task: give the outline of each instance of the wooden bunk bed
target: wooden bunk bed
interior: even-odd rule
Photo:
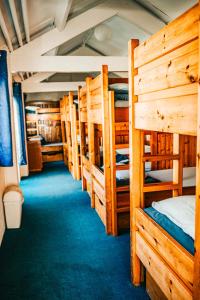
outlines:
[[[28,140],[32,140],[42,138],[41,144],[42,162],[47,162],[63,160],[63,147],[61,141],[61,123],[60,108],[56,106],[59,104],[50,102],[46,103],[41,101],[42,102],[34,102],[28,103],[27,108],[31,106],[33,110],[35,109],[34,113],[26,113],[26,118],[27,134]]]
[[[80,148],[81,168],[82,184],[82,188],[83,190],[87,190],[90,196],[91,186],[91,174],[89,157],[88,140],[88,129],[87,108],[87,85],[90,79],[91,78],[87,78],[86,81],[86,85],[82,87],[79,87],[78,91],[78,95],[79,115],[79,128],[80,128],[79,132],[80,136]]]
[[[69,95],[64,97],[61,102],[62,112],[62,140],[64,141],[65,145],[65,152],[67,156],[66,162],[68,166],[68,168],[72,175],[74,179],[79,180],[80,180],[81,176],[81,168],[80,153],[79,130],[79,126],[78,105],[78,101],[77,103],[73,102],[75,97],[73,92],[69,92]]]
[[[66,121],[67,123],[66,116],[66,106],[68,102],[68,97],[65,95],[60,101],[60,105],[61,123],[61,132],[63,147],[63,157],[65,165],[68,166],[68,155],[67,138],[67,130]]]
[[[115,97],[114,91],[109,91],[109,84],[123,83],[127,83],[128,79],[118,78],[108,78],[108,68],[105,64],[102,68],[101,74],[94,79],[88,78],[86,88],[82,91],[82,95],[87,94],[87,111],[89,154],[89,165],[91,180],[91,206],[95,208],[105,226],[107,234],[117,234],[119,222],[119,214],[127,213],[129,210],[129,183],[127,182],[123,185],[116,187],[116,170],[128,170],[129,166],[126,164],[118,166],[116,164],[116,150],[125,148],[126,150],[128,147],[129,140],[128,125],[128,101],[124,101],[124,107],[115,107],[114,99]],[[125,223],[122,220],[121,227]],[[84,157],[83,162],[86,165]],[[125,218],[129,221],[129,218]]]
[[[198,84],[200,68],[198,62],[200,57],[198,52],[199,44],[199,30],[200,8],[197,4],[191,9],[140,45],[134,40],[129,43],[130,127],[130,174],[131,252],[132,281],[135,285],[139,285],[142,278],[141,262],[143,264],[151,281],[151,296],[155,299],[155,294],[159,295],[161,299],[199,299],[200,295],[200,208],[199,200],[200,196],[200,163],[199,159],[200,143],[200,121],[198,113],[199,109],[199,101]],[[194,241],[192,238],[193,251],[191,252],[187,245],[183,245],[173,231],[169,233],[170,227],[162,225],[150,215],[146,206],[146,194],[152,192],[151,202],[154,202],[154,192],[170,191],[173,197],[177,197],[183,194],[183,150],[184,146],[183,135],[197,136],[196,165],[196,198],[195,221],[195,232]],[[144,137],[143,130],[156,131],[173,133],[173,154],[152,156],[144,154]],[[173,180],[169,182],[162,182],[150,185],[144,184],[144,164],[147,160],[159,162],[166,159],[173,162]],[[180,198],[174,198],[170,205],[174,205]],[[160,201],[160,206],[167,202]],[[155,283],[158,288],[152,289]],[[180,203],[180,211],[182,211]]]

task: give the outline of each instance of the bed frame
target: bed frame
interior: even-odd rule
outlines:
[[[114,92],[109,92],[108,85],[112,83],[127,82],[127,79],[119,78],[108,79],[108,66],[104,65],[102,68],[101,74],[94,79],[88,78],[86,87],[87,101],[88,138],[89,146],[89,163],[91,183],[91,206],[95,208],[102,221],[105,226],[107,233],[116,235],[118,227],[118,217],[119,213],[125,213],[129,211],[129,186],[124,186],[117,189],[116,185],[115,173],[117,168],[115,160],[115,155],[116,149],[128,147],[129,140],[128,131],[128,107],[124,108],[114,108]],[[103,148],[103,158],[104,172],[101,171],[99,167],[100,161],[100,155],[99,150],[101,144]],[[119,167],[122,169],[129,169],[129,165]]]
[[[68,105],[68,97],[65,95],[60,101],[60,105],[61,123],[61,131],[63,147],[63,157],[65,165],[68,166],[68,153],[67,140],[67,136],[66,115],[66,105]]]
[[[200,69],[198,62],[200,58],[198,51],[199,45],[199,32],[200,6],[196,5],[174,21],[170,23],[161,30],[139,46],[137,41],[133,40],[129,42],[130,125],[130,196],[131,228],[131,256],[132,278],[134,285],[140,285],[142,275],[141,263],[167,299],[199,299],[200,295],[200,169],[200,119],[198,113],[200,100],[198,90],[198,81]],[[183,190],[182,186],[183,166],[183,150],[184,144],[182,135],[197,136],[196,204],[195,233],[195,255],[193,256],[189,253],[143,211],[146,204],[145,197],[148,192],[162,191],[171,191],[174,196],[182,195]],[[154,156],[144,156],[144,140],[142,130],[146,129],[173,134],[173,154]],[[159,161],[168,159],[173,161],[173,182],[144,185],[144,164],[145,160]]]
[[[88,129],[87,108],[87,85],[90,78],[88,78],[90,77],[86,78],[86,85],[78,88],[78,92],[79,112],[79,120],[80,148],[81,166],[82,184],[82,188],[83,190],[87,190],[90,196],[91,186],[91,177],[90,162],[88,157],[87,156],[88,150],[89,152],[88,145]]]
[[[74,103],[74,93],[69,91],[69,95],[64,97],[61,101],[60,104],[62,108],[61,111],[61,123],[62,137],[64,145],[64,154],[66,158],[67,155],[67,159],[65,158],[65,162],[67,163],[69,171],[70,171],[74,179],[79,180],[80,180],[81,176],[80,154],[79,147],[78,139],[79,131],[79,127],[78,112]]]

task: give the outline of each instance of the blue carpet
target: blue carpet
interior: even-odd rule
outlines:
[[[47,300],[84,299],[88,300],[99,299],[105,300],[110,299],[149,299],[143,287],[134,288],[130,281],[130,266],[129,235],[125,234],[116,238],[106,235],[104,228],[95,211],[90,208],[88,193],[81,191],[81,183],[73,180],[63,163],[52,163],[47,165],[42,173],[32,175],[28,178],[23,180],[21,184],[25,197],[25,202],[23,208],[22,226],[20,230],[7,230],[0,251],[0,300]]]

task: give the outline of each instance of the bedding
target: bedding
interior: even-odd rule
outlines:
[[[52,147],[59,146],[63,146],[63,143],[61,142],[59,143],[47,143],[42,145],[45,146]]]
[[[192,187],[196,185],[196,168],[194,167],[183,168],[183,187]],[[166,169],[164,170],[157,170],[148,172],[147,175],[151,176],[152,177],[161,181],[161,182],[165,182],[172,181],[173,175],[173,170],[171,169]]]
[[[144,211],[158,224],[165,230],[180,244],[189,252],[193,255],[194,255],[194,240],[179,227],[174,223],[165,215],[159,212],[155,209],[153,207],[149,207],[144,209]]]
[[[155,209],[159,212],[165,215],[175,224],[183,230],[183,231],[194,239],[195,231],[195,225],[194,227],[195,219],[195,202],[196,196],[194,195],[185,195],[183,196],[173,197],[168,199],[152,203],[152,207]]]
[[[122,186],[129,185],[129,170],[117,170],[116,173],[116,180],[117,186]],[[145,184],[157,183],[160,182],[158,179],[153,178],[150,176],[146,176],[145,179]]]
[[[111,84],[109,85],[109,89],[114,91],[118,93],[121,92],[119,93],[124,93],[122,92],[127,93],[128,91],[128,87],[129,89],[128,83],[113,83],[115,84]]]
[[[116,152],[117,154],[128,155],[129,155],[129,148],[120,148],[122,149],[117,149]],[[145,153],[150,153],[151,151],[151,149],[149,145],[145,145]]]
[[[129,101],[120,100],[116,100],[115,103],[115,107],[124,108],[129,107]]]

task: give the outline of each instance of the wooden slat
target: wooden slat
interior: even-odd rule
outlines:
[[[129,148],[129,144],[116,144],[115,147],[115,149],[118,149]]]
[[[80,97],[82,97],[86,95],[86,91],[87,91],[86,85],[80,88]]]
[[[129,168],[129,164],[124,164],[126,165],[116,165],[116,170],[129,170],[130,166]]]
[[[101,86],[102,74],[99,75],[95,78],[91,80],[89,89],[90,93],[99,88],[101,88]]]
[[[152,219],[141,209],[136,209],[136,223],[140,233],[163,258],[170,266],[185,282],[188,287],[192,290],[193,280],[194,257],[188,252],[178,243],[164,230]]]
[[[102,124],[102,110],[101,108],[99,109],[93,109],[89,111],[88,112],[88,118],[90,122],[90,123],[97,124]]]
[[[94,191],[95,193],[102,202],[104,206],[106,206],[105,191],[96,179],[93,178],[92,181],[93,181],[93,185]]]
[[[143,238],[137,231],[136,236],[136,252],[138,256],[147,270],[160,287],[168,299],[191,300],[192,300],[192,296],[191,292],[183,282],[173,271],[168,265],[147,242]]]
[[[91,181],[91,175],[89,171],[88,173],[88,171],[85,167],[84,165],[83,168],[83,175],[86,179],[87,181]]]
[[[161,183],[145,184],[144,183],[143,191],[146,193],[147,192],[164,191],[177,189],[181,186],[179,184],[175,184],[172,182],[161,182]]]
[[[198,84],[196,83],[192,83],[194,84],[190,84],[183,86],[171,88],[159,91],[157,91],[140,95],[138,95],[138,102],[144,102],[148,101],[157,100],[168,98],[179,97],[177,96],[196,94],[197,92]]]
[[[95,207],[96,211],[101,219],[104,225],[106,225],[106,209],[104,205],[101,201],[101,199],[97,199],[99,198],[95,195]]]
[[[141,102],[135,104],[135,111],[136,117],[135,124],[136,128],[141,129],[146,129],[156,131],[160,131],[190,135],[196,135],[197,125],[197,95],[193,95],[191,96],[186,96],[167,99],[157,100],[153,102]]]
[[[161,155],[144,155],[143,158],[143,162],[159,161],[168,160],[178,160],[179,158],[179,154],[163,154],[165,155],[159,154]]]
[[[184,14],[167,25],[162,30],[155,34],[135,49],[135,67],[141,66],[147,63],[164,54],[169,52],[194,39],[198,37],[198,22],[199,18],[198,11],[198,5],[197,5],[191,9]]]
[[[127,207],[124,206],[124,207],[117,208],[117,213],[121,213],[128,212],[130,211],[130,207],[129,206]]]
[[[91,170],[93,177],[94,179],[95,177],[95,180],[99,182],[104,189],[105,184],[105,180],[104,175],[95,165],[92,165]]]
[[[183,47],[184,48],[189,48],[188,51],[190,51],[189,45],[192,44],[191,47],[193,46],[193,51],[188,53],[183,56],[182,53],[181,48],[167,55],[165,60],[162,65],[159,60],[151,63],[150,66],[150,70],[139,75],[135,77],[135,91],[137,95],[139,95],[156,91],[175,87],[193,83],[198,81],[198,48],[196,47],[197,41],[195,41]],[[151,64],[155,64],[155,62],[159,63],[157,67],[151,66]],[[164,60],[162,57],[160,60]]]

